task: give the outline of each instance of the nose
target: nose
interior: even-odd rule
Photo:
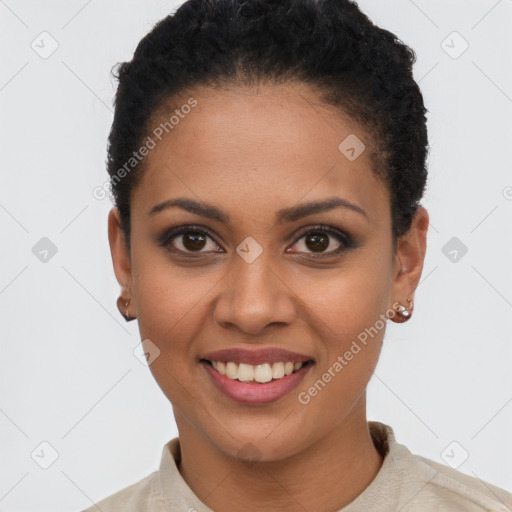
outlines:
[[[253,263],[248,263],[241,258],[234,262],[231,270],[222,281],[219,297],[215,305],[214,318],[217,324],[225,328],[235,328],[247,334],[254,335],[262,334],[272,326],[292,324],[296,314],[296,304],[290,283],[287,282],[279,272],[271,267],[268,260],[261,254]]]

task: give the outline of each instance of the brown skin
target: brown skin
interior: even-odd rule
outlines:
[[[340,110],[320,104],[312,90],[298,84],[257,89],[236,88],[228,92],[200,89],[178,99],[184,103],[192,95],[199,103],[147,157],[145,174],[132,196],[131,252],[126,246],[115,207],[109,214],[109,238],[115,272],[124,298],[130,299],[129,314],[137,318],[142,339],[151,339],[162,352],[149,368],[173,407],[182,449],[180,473],[197,496],[216,512],[250,511],[325,512],[340,509],[355,499],[375,478],[383,462],[368,432],[366,413],[366,387],[376,366],[382,346],[385,327],[306,405],[299,402],[297,393],[308,390],[366,328],[374,325],[380,314],[413,296],[423,269],[429,216],[420,206],[409,232],[400,239],[395,255],[392,249],[390,198],[388,188],[377,179],[371,169],[369,134]],[[258,406],[234,402],[215,388],[197,359],[208,351],[232,347],[280,347],[310,356],[316,362],[297,389],[278,401]],[[339,196],[364,209],[368,217],[343,207],[289,222],[276,222],[274,216],[279,208]],[[232,217],[228,225],[174,207],[149,217],[148,212],[156,204],[180,196],[211,203]],[[319,246],[302,232],[319,224],[336,227],[357,240],[360,246],[335,254],[340,242],[329,234],[329,246]],[[157,245],[157,237],[173,227],[193,224],[206,227],[214,237],[195,247],[187,235],[177,235],[167,248]],[[353,163],[338,151],[338,145],[353,133],[368,147]],[[250,265],[234,251],[248,235],[261,245],[263,253]],[[258,448],[258,462],[250,465],[238,452],[250,442]],[[330,257],[314,261],[312,254],[332,253]],[[189,252],[181,256],[169,250]]]

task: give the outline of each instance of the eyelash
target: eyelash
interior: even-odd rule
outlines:
[[[306,229],[301,232],[296,239],[294,245],[305,236],[311,233],[321,232],[333,237],[342,244],[339,248],[325,253],[307,253],[309,257],[315,259],[331,257],[339,254],[347,250],[357,246],[353,239],[345,233],[333,227],[325,225],[317,225]],[[188,234],[195,234],[204,235],[210,238],[218,245],[214,237],[207,229],[194,225],[186,225],[171,229],[158,238],[158,245],[164,247],[173,252],[193,257],[198,257],[194,254],[200,255],[205,253],[192,251],[188,252],[175,248],[169,249],[168,247],[171,241],[179,235]]]

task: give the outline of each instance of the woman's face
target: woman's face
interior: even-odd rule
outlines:
[[[130,297],[129,314],[137,317],[142,341],[146,340],[151,372],[172,404],[181,437],[184,429],[192,430],[225,453],[244,458],[242,447],[256,444],[260,460],[278,460],[302,451],[343,424],[354,425],[365,418],[365,389],[378,360],[385,329],[383,319],[395,301],[403,302],[415,290],[414,275],[401,272],[400,252],[393,258],[389,191],[371,172],[370,150],[374,143],[360,126],[338,110],[321,105],[304,85],[259,88],[236,88],[229,92],[201,88],[179,99],[181,106],[192,96],[198,102],[147,155],[144,174],[131,199],[131,260],[122,244],[116,209],[109,216],[111,245],[116,273],[125,297]],[[300,359],[313,360],[298,373],[266,383],[246,383],[226,377],[202,360],[212,352],[236,348],[251,352],[218,356],[226,361],[281,362]],[[184,198],[220,215],[214,216],[176,206],[155,208],[165,202]],[[337,199],[341,207],[302,209],[309,203],[322,203]],[[259,353],[266,348],[282,349],[296,354]],[[268,378],[268,366],[257,370],[262,381]],[[185,231],[166,238],[177,227],[186,227]],[[280,375],[280,364],[272,364],[270,371]],[[414,263],[414,250],[402,253]]]

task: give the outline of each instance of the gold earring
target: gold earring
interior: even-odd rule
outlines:
[[[130,301],[130,299],[125,300],[122,296],[120,296],[117,301],[117,306],[120,312],[124,319],[128,322],[135,319],[135,317],[131,317],[128,310],[128,305]]]
[[[408,298],[407,301],[410,305],[406,307],[400,304],[400,305],[396,311],[396,315],[391,319],[396,323],[403,323],[410,319],[411,317],[414,305],[412,298]]]

